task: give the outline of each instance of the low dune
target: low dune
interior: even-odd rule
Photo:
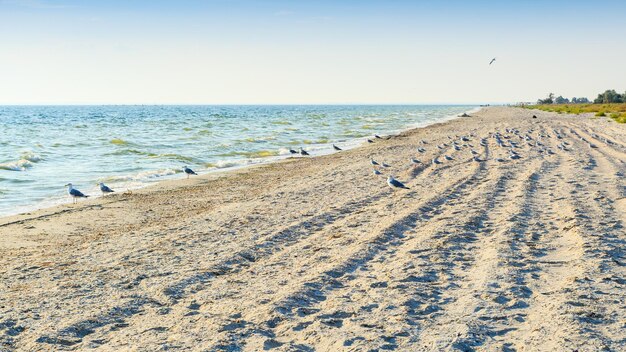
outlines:
[[[0,351],[35,350],[71,350],[342,351],[393,350],[411,351],[472,350],[503,351],[626,351],[626,125],[587,115],[576,116],[492,106],[466,117],[384,138],[351,150],[313,158],[298,157],[262,166],[165,182],[137,191],[55,207],[0,220]],[[411,189],[391,190],[385,180],[390,173]],[[374,176],[370,158],[390,166]],[[509,142],[517,143],[519,159],[511,159]]]

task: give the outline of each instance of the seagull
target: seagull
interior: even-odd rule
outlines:
[[[98,184],[103,196],[108,193],[113,193],[114,191],[103,183],[101,182]]]
[[[383,162],[382,162],[381,166],[385,168],[387,168],[391,166],[387,164]]]
[[[433,164],[441,164],[441,161],[438,160],[438,158],[433,158],[432,161]]]
[[[423,148],[419,147],[417,149],[418,152],[423,153],[427,151]]]
[[[370,159],[371,164],[375,166],[379,165],[380,164],[373,159]]]
[[[370,143],[374,143],[371,139],[367,139],[367,142]]]
[[[387,184],[394,190],[399,188],[402,189],[410,189],[410,188],[406,186],[401,182],[395,179],[394,179],[392,175],[390,175],[387,180]]]
[[[412,163],[417,164],[421,164],[421,161],[417,159],[413,158],[411,160]]]
[[[380,135],[375,134],[374,137],[378,139],[379,139],[383,138],[379,136]]]
[[[297,154],[299,153],[295,150],[291,148],[289,148],[290,155],[291,154]]]
[[[184,165],[182,169],[189,179],[190,175],[196,175],[198,174],[191,169]]]
[[[444,154],[445,159],[449,161],[454,160],[451,156],[445,155]]]
[[[310,154],[301,147],[300,148],[300,154],[303,156],[309,156]]]
[[[490,61],[489,65],[490,65],[497,60],[496,59],[495,57]]]
[[[338,148],[335,144],[331,145],[333,146],[334,150],[339,151],[343,150],[339,147]]]
[[[77,198],[86,198],[90,196],[88,196],[83,194],[83,193],[76,189],[74,189],[72,183],[69,183],[64,186],[68,187],[68,193],[73,199],[73,203],[75,203],[77,202]]]
[[[373,171],[374,175],[380,175],[382,174],[379,170],[375,169]]]

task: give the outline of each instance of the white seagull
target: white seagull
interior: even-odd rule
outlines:
[[[101,182],[98,184],[103,196],[108,193],[114,193],[114,191],[103,183]]]
[[[406,186],[401,182],[395,179],[394,179],[392,175],[389,175],[387,180],[387,184],[393,189],[410,189],[410,188]]]
[[[191,169],[186,166],[182,166],[184,167],[182,168],[184,172],[187,176],[188,179],[190,176],[191,175],[196,175],[198,174]]]
[[[65,184],[67,185],[65,186],[68,187],[68,193],[73,199],[73,203],[75,203],[77,202],[77,198],[86,198],[90,196],[88,196],[83,194],[83,193],[76,189],[74,189],[72,183]]]

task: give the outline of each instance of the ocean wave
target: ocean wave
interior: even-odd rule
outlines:
[[[214,164],[216,168],[220,169],[224,168],[239,167],[248,165],[252,164],[251,160],[247,160],[243,159],[245,160],[220,160],[215,162]]]
[[[20,155],[20,159],[16,161],[12,162],[0,163],[0,169],[10,171],[24,171],[27,169],[32,167],[34,162],[35,164],[43,159],[40,156],[29,151],[25,151]]]
[[[110,176],[98,179],[99,182],[109,182],[116,183],[114,182],[135,181],[143,181],[161,177],[173,175],[182,172],[175,169],[160,169],[158,170],[150,170],[137,173],[138,174],[124,175]]]
[[[250,137],[243,139],[239,139],[238,142],[249,143],[264,143],[270,141],[276,140],[276,137],[274,136],[266,136],[264,137]]]
[[[275,150],[262,150],[258,151],[233,151],[226,153],[218,154],[217,156],[223,157],[242,156],[248,158],[261,158],[273,156],[277,156],[279,155],[279,151]]]
[[[114,138],[109,141],[111,144],[118,145],[130,145],[131,143],[122,139],[118,138]]]
[[[178,154],[172,153],[165,153],[163,154],[157,154],[149,155],[149,158],[158,158],[174,160],[182,161],[187,162],[197,162],[199,161],[195,158]]]
[[[140,155],[150,157],[154,157],[158,155],[155,153],[147,152],[135,149],[132,149],[128,148],[126,149],[121,149],[114,152],[108,153],[106,155],[120,156],[121,155]]]

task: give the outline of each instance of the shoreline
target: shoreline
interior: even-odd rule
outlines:
[[[405,350],[418,351],[466,349],[547,351],[626,348],[623,296],[626,259],[623,254],[626,219],[626,128],[608,120],[491,106],[471,115],[404,132],[392,137],[343,152],[312,158],[298,158],[189,179],[164,181],[128,194],[118,194],[75,205],[63,205],[0,221],[0,350],[141,350],[178,349],[235,350]],[[392,191],[385,181],[390,173],[410,188]],[[390,165],[375,176],[370,159]],[[510,158],[510,141],[516,142],[519,158]]]
[[[255,159],[240,159],[234,160],[230,163],[245,162],[239,165],[201,169],[196,170],[200,176],[217,173],[217,174],[230,172],[251,167],[255,167],[298,158],[288,154]],[[51,197],[41,201],[36,204],[18,207],[16,212],[0,214],[0,225],[4,218],[27,214],[51,208],[71,204],[72,202],[64,191],[65,196],[61,197]],[[163,182],[185,179],[185,175],[178,171],[174,174],[160,176],[161,179],[140,184],[135,186],[120,188],[119,193],[131,192],[157,185]],[[445,122],[460,118],[462,113],[444,116],[439,120],[435,122],[418,123],[412,124],[403,129],[390,131],[382,136],[389,137],[394,136],[414,129],[425,128],[434,124]],[[363,146],[367,139],[373,137],[370,136],[353,138],[340,143],[345,151],[357,148]],[[337,153],[332,148],[333,143],[318,144],[314,145],[320,153],[313,154],[311,157],[317,157]],[[89,195],[89,199],[83,200],[79,200],[80,203],[101,198],[98,188],[89,188],[94,195]],[[470,114],[480,111],[483,107],[476,106],[474,108],[463,112]],[[116,186],[112,187],[117,190]]]

